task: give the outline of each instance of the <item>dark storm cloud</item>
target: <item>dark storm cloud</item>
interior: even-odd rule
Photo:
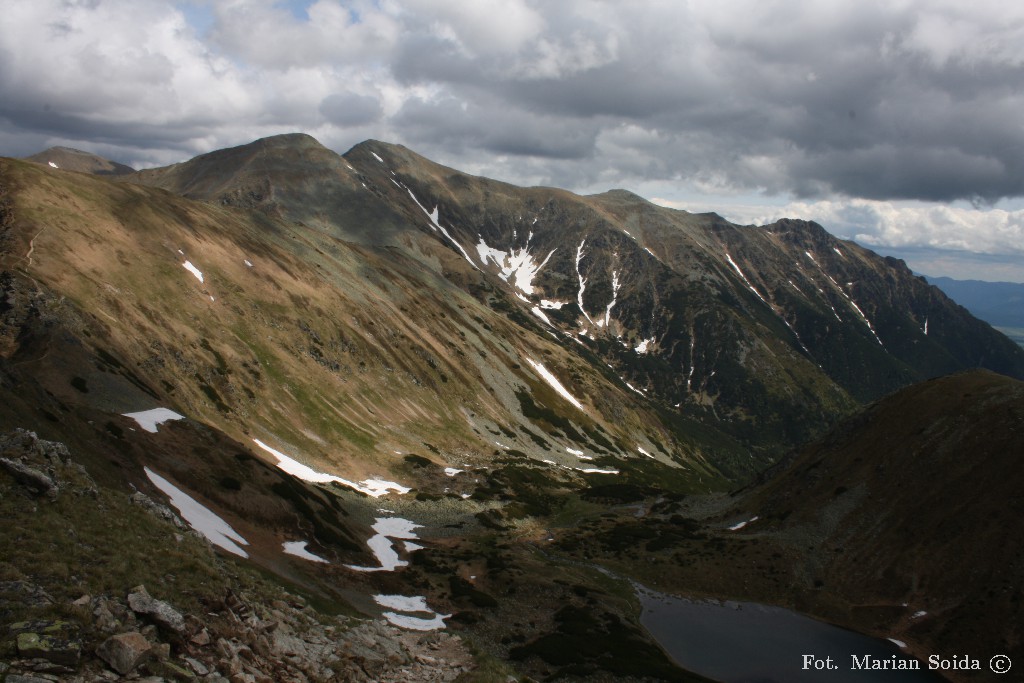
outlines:
[[[139,0],[131,17],[100,0],[87,5],[41,0],[12,6],[0,31],[0,95],[8,134],[68,140],[96,138],[138,149],[149,135],[155,156],[180,155],[289,129],[304,130],[331,142],[361,135],[403,142],[466,167],[484,168],[498,154],[507,180],[536,179],[569,187],[598,181],[621,185],[671,181],[728,191],[804,197],[991,201],[1024,195],[1024,128],[1018,122],[1024,101],[1024,11],[993,0],[964,5],[940,0],[895,5],[845,2],[626,3],[584,0],[547,3],[534,0],[402,0],[384,4],[363,0],[304,2],[304,13],[288,13],[271,0],[211,4],[204,26],[189,27],[188,14],[161,0]]]
[[[508,108],[501,102],[478,96],[469,103],[452,97],[427,101],[419,98],[409,98],[392,119],[394,123],[412,143],[430,147],[441,146],[451,150],[484,150],[498,154],[509,154],[554,159],[584,159],[594,154],[596,137],[599,127],[592,122],[538,116],[526,111]]]

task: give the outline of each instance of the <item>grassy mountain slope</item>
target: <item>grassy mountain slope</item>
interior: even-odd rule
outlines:
[[[281,136],[112,180],[15,160],[0,159],[0,421],[66,442],[101,485],[124,492],[130,484],[159,498],[144,466],[188,490],[246,537],[253,564],[325,601],[379,614],[370,593],[423,594],[500,658],[515,658],[530,675],[675,675],[635,624],[635,596],[588,563],[597,560],[663,588],[782,602],[871,631],[903,634],[917,646],[973,644],[986,632],[1017,638],[971,606],[986,598],[972,578],[936,570],[953,555],[952,537],[985,558],[996,536],[976,532],[985,513],[1013,523],[990,506],[1013,500],[1011,462],[995,461],[959,472],[951,447],[975,457],[1001,458],[984,439],[1012,452],[1019,381],[977,373],[915,386],[874,406],[798,459],[794,469],[738,499],[691,496],[735,485],[865,402],[913,381],[973,365],[1024,375],[1024,353],[896,262],[832,237],[813,224],[787,220],[761,228],[734,226],[715,216],[668,211],[620,190],[587,198],[551,188],[520,188],[441,167],[399,146],[368,141],[339,157],[306,136]],[[386,509],[426,524],[430,551],[402,554],[411,564],[400,572],[357,574],[343,565],[366,565],[370,525]],[[308,465],[355,482],[386,479],[414,489],[379,502],[340,484],[313,485],[283,474],[257,440]],[[933,514],[930,527],[914,526],[920,517],[941,507],[932,490],[954,499],[960,480],[970,483],[961,526]],[[122,414],[160,406],[187,416],[150,434]],[[979,577],[1008,590],[1018,571],[1012,558],[995,553]],[[282,552],[282,542],[302,537],[331,564],[312,568]],[[942,618],[910,621],[897,599]],[[763,519],[736,535],[726,527],[756,514]],[[990,613],[1016,620],[1013,608]],[[952,597],[964,585],[967,603]]]
[[[94,154],[71,148],[58,146],[25,158],[41,165],[54,167],[70,171],[99,175],[114,176],[135,173],[135,169],[127,165],[109,160]]]
[[[861,632],[903,641],[917,657],[966,655],[986,663],[993,655],[1024,656],[1020,626],[1024,621],[1021,587],[1024,577],[1021,542],[1022,494],[1021,431],[1024,427],[1024,382],[976,369],[913,385],[877,401],[764,474],[761,482],[727,496],[681,500],[634,495],[630,508],[582,523],[576,533],[561,538],[558,548],[573,557],[633,572],[644,584],[687,595],[736,599],[788,606]],[[942,672],[953,680],[974,680],[969,672]],[[630,560],[640,552],[646,559],[641,565]]]

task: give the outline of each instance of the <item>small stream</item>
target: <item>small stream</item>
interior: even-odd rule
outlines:
[[[643,607],[641,623],[677,664],[686,669],[723,683],[815,683],[826,680],[830,683],[859,683],[897,680],[901,683],[937,683],[945,680],[927,669],[927,665],[902,652],[895,644],[830,625],[782,608],[739,602],[694,601],[658,593],[633,583]],[[860,662],[904,662],[905,666],[917,665],[921,670],[868,670],[854,668],[854,657]],[[830,666],[828,670],[814,668]]]

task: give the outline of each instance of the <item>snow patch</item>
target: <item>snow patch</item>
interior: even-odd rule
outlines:
[[[244,264],[248,267],[252,269],[253,265],[250,261],[246,260],[243,260]]]
[[[741,529],[760,518],[757,515],[749,519],[738,523],[727,528],[731,531],[736,531]]]
[[[375,159],[381,163],[385,163],[383,159],[378,155],[375,152],[371,152],[371,154]]]
[[[196,268],[190,261],[186,260],[182,265],[198,279],[202,283],[204,283],[204,278],[203,273]]]
[[[289,541],[283,543],[283,552],[300,558],[315,562],[324,563],[328,563],[327,560],[308,551],[306,547],[308,543],[305,541]]]
[[[642,340],[634,349],[635,352],[642,355],[648,353],[650,345],[655,342],[655,338],[653,336],[649,338]]]
[[[424,631],[445,628],[444,620],[450,618],[450,614],[444,615],[436,612],[427,605],[425,596],[375,595],[374,600],[381,606],[391,610],[413,614],[422,613],[432,615],[428,617],[415,617],[408,614],[399,614],[393,611],[383,613],[384,617],[391,623],[396,626],[407,629]]]
[[[177,413],[166,408],[156,408],[150,410],[132,413],[123,414],[123,416],[130,418],[136,421],[142,429],[148,432],[155,433],[158,431],[158,425],[164,422],[185,419],[184,416]]]
[[[891,642],[897,646],[902,649],[907,649],[907,644],[900,640],[893,638],[887,638],[887,640]]]
[[[59,169],[59,166],[55,163],[51,161],[47,164],[51,167],[57,169]]]
[[[257,439],[253,440],[258,446],[272,455],[278,460],[277,466],[284,471],[302,480],[315,483],[325,483],[336,482],[374,497],[379,497],[393,490],[401,495],[407,493],[412,489],[393,482],[376,479],[368,479],[360,483],[355,483],[337,476],[317,471],[303,464],[267,445]]]
[[[190,526],[218,547],[244,558],[248,558],[248,553],[238,545],[248,545],[247,541],[226,522],[210,510],[146,466],[144,470],[147,476],[154,485],[169,497],[171,503]]]
[[[465,470],[450,467],[446,467],[444,471],[446,476],[453,477],[460,473],[461,473]]]
[[[400,559],[394,545],[393,540],[414,540],[419,539],[414,530],[423,526],[410,521],[398,517],[393,518],[376,518],[375,523],[371,528],[377,533],[367,541],[367,545],[380,563],[380,567],[366,567],[351,565],[345,565],[350,569],[363,572],[392,571],[399,566],[407,566],[408,562]]]
[[[539,272],[551,257],[555,250],[551,250],[540,264],[535,261],[529,251],[529,243],[533,233],[530,233],[526,246],[519,249],[512,249],[507,252],[490,247],[482,237],[476,247],[481,263],[486,266],[488,259],[498,267],[502,279],[512,284],[518,289],[527,294],[534,294],[533,280]]]
[[[547,310],[551,309],[556,310],[560,310],[568,302],[553,301],[542,299],[540,302],[540,307]]]
[[[583,473],[589,473],[612,474],[620,474],[619,470],[613,469],[587,468],[575,468],[579,471]]]

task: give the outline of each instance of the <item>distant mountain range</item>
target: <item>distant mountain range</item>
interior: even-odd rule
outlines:
[[[925,276],[928,281],[939,288],[949,296],[972,312],[975,316],[997,327],[1016,328],[1024,328],[1024,283],[991,282],[972,280],[957,280],[946,277]]]
[[[586,558],[549,555],[601,529],[625,552],[615,560],[626,577],[644,573],[640,540],[654,528],[697,531],[681,500],[739,489],[855,414],[896,422],[914,404],[882,398],[940,376],[977,368],[1001,375],[1008,396],[1024,376],[1024,351],[902,263],[833,236],[814,223],[786,219],[764,227],[739,227],[717,216],[661,208],[623,189],[585,197],[555,188],[522,188],[443,167],[399,145],[367,140],[340,156],[304,134],[268,138],[139,173],[96,156],[59,148],[22,160],[0,158],[0,423],[64,443],[110,497],[136,489],[157,500],[171,495],[149,472],[192,494],[249,542],[244,562],[353,613],[375,614],[415,590],[436,620],[467,630],[493,658],[534,677],[651,675],[672,680],[678,673],[636,624],[632,604]],[[840,603],[876,588],[865,577],[834,578],[842,568],[813,547],[784,550],[795,564],[813,563]],[[810,519],[842,485],[828,482],[787,495],[793,519]],[[910,529],[905,513],[867,504],[856,512],[859,544],[876,524]],[[909,438],[887,442],[888,427],[858,442],[868,469],[891,451],[906,451]],[[949,405],[921,402],[917,436],[946,423]],[[301,535],[322,563],[298,562],[281,547]],[[150,430],[130,415],[152,408],[181,416]],[[936,463],[919,485],[950,492],[947,463]],[[364,570],[387,545],[396,572]],[[781,497],[736,498],[737,512],[747,500],[780,511]],[[777,472],[777,492],[806,482]],[[429,547],[406,539],[418,523]],[[807,600],[807,611],[827,612],[824,601]],[[977,409],[1003,413],[995,399]]]

